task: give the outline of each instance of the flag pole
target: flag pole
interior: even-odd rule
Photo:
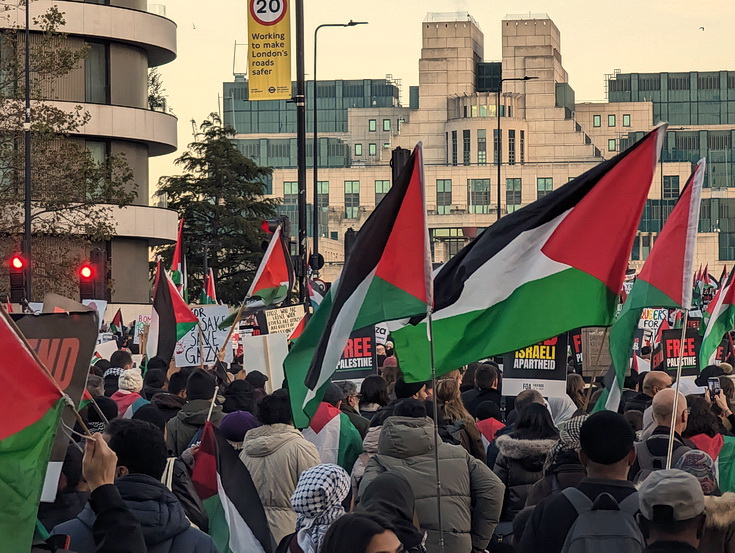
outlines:
[[[682,331],[679,346],[679,352],[676,379],[675,393],[671,417],[666,465],[667,470],[671,468],[673,452],[673,446],[675,431],[675,424],[677,416],[682,368],[684,345],[688,321],[689,311],[687,308],[683,315]]]
[[[214,368],[218,359],[225,350],[233,334],[236,327],[239,323],[242,317],[242,315],[246,302],[243,300],[234,319],[227,336],[225,340],[219,350],[215,360],[213,364],[210,369]]]
[[[445,546],[442,514],[440,468],[438,448],[439,444],[438,417],[438,409],[436,393],[436,377],[435,354],[433,339],[433,321],[431,308],[427,308],[427,315],[428,320],[427,329],[427,336],[430,348],[431,375],[433,395],[432,393],[433,417],[434,443],[434,452],[436,476],[437,512],[437,519],[439,530],[439,544],[441,553],[445,553]]]
[[[588,388],[583,406],[583,412],[587,412],[587,409],[591,398],[592,392],[592,388],[596,379],[598,375],[598,367],[600,358],[603,351],[604,345],[607,338],[610,327],[606,327],[600,343],[594,365],[593,366],[593,372],[589,387]]]
[[[210,421],[213,410],[216,400],[217,395],[218,387],[216,384],[213,396],[211,400],[207,417],[206,422]]]

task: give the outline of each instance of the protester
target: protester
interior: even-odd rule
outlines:
[[[637,457],[630,471],[630,479],[637,483],[644,480],[654,471],[665,468],[668,451],[674,399],[677,393],[674,389],[664,389],[656,394],[652,403],[653,417],[656,425],[650,437],[643,441],[636,444]],[[679,393],[675,421],[675,441],[672,453],[672,464],[676,463],[681,456],[692,448],[684,444],[681,435],[687,425],[687,406],[686,399],[683,394]]]
[[[546,401],[547,406],[552,418],[554,425],[558,426],[571,419],[574,415],[579,413],[579,410],[576,405],[569,396],[565,395],[561,397],[549,397]]]
[[[187,380],[186,390],[187,402],[177,414],[167,422],[168,433],[167,444],[176,457],[180,455],[192,445],[192,441],[201,431],[207,419],[216,389],[216,383],[213,375],[202,369],[195,369]],[[220,405],[213,405],[210,420],[217,427],[224,416]]]
[[[631,426],[636,435],[636,441],[639,441],[642,433],[643,423],[643,412],[635,410],[630,411],[626,411],[623,415],[626,420]]]
[[[650,406],[656,394],[660,391],[671,387],[672,383],[671,377],[665,371],[650,371],[645,376],[643,382],[642,391],[632,398],[625,406],[625,411],[632,410],[637,410],[643,412]]]
[[[483,363],[476,367],[474,379],[474,388],[461,394],[461,399],[468,412],[475,418],[477,408],[483,401],[494,401],[499,406],[503,398],[497,388],[498,384],[498,372],[497,367],[489,363]]]
[[[345,515],[336,520],[330,527],[325,536],[320,553],[344,553],[348,551],[352,553],[411,553],[423,551],[419,549],[406,549],[404,544],[400,541],[392,522],[374,513],[360,512]]]
[[[368,512],[380,515],[391,522],[394,531],[403,546],[404,553],[422,553],[426,551],[424,544],[426,533],[418,530],[414,523],[416,518],[414,493],[407,479],[399,473],[387,472],[377,476],[365,489],[358,507],[358,512]]]
[[[477,421],[476,425],[482,436],[484,452],[486,451],[491,442],[495,439],[498,432],[506,427],[502,422],[502,414],[498,405],[492,401],[485,401],[478,406],[476,412]]]
[[[176,553],[184,551],[194,553],[215,553],[217,549],[209,536],[191,526],[178,500],[160,481],[166,462],[166,446],[162,435],[152,424],[137,420],[117,419],[111,423],[105,434],[110,447],[117,455],[116,486],[125,504],[133,513],[141,525],[148,553]],[[90,553],[95,551],[94,535],[92,530],[96,517],[89,503],[76,518],[56,527],[52,533],[68,535],[71,539],[70,549],[79,553]]]
[[[105,391],[105,395],[109,397],[118,390],[118,378],[124,371],[133,368],[133,361],[132,356],[129,352],[121,350],[113,352],[110,358],[110,365],[112,366],[103,373]]]
[[[322,463],[330,463],[339,465],[347,471],[351,472],[356,460],[362,451],[362,439],[359,433],[346,414],[340,411],[341,404],[344,399],[344,394],[341,388],[334,383],[330,383],[325,390],[323,398],[312,418],[309,426],[303,430],[304,437],[316,446]]]
[[[386,381],[389,399],[392,400],[396,400],[395,387],[396,383],[400,375],[397,359],[394,357],[387,357],[382,367],[380,367],[380,374]]]
[[[583,409],[585,401],[585,383],[584,378],[580,375],[575,373],[567,374],[566,380],[567,384],[566,389],[567,396],[573,401],[577,409]]]
[[[459,384],[456,379],[442,379],[437,383],[435,392],[439,418],[438,423],[440,436],[446,442],[461,446],[474,457],[484,462],[486,461],[486,454],[481,435],[475,424],[474,417],[465,409],[460,395]]]
[[[370,375],[363,380],[360,389],[360,397],[359,406],[360,414],[369,420],[372,420],[373,416],[377,413],[379,409],[387,405],[389,402],[386,379],[378,375]]]
[[[378,411],[371,420],[370,427],[381,426],[388,417],[393,415],[394,409],[399,402],[404,399],[415,399],[421,401],[427,400],[426,391],[426,383],[422,382],[412,383],[408,383],[400,376],[395,383],[395,392],[396,398]]]
[[[376,362],[378,367],[382,367],[387,356],[385,346],[381,344],[377,344],[375,349],[376,351]]]
[[[179,371],[172,374],[169,379],[168,386],[168,391],[156,394],[151,401],[163,413],[167,420],[169,420],[176,416],[181,409],[186,403],[186,384],[191,371],[180,369]]]
[[[630,426],[621,415],[610,411],[601,411],[590,416],[582,425],[580,432],[580,461],[587,471],[587,475],[576,488],[570,488],[562,493],[550,496],[535,507],[525,528],[517,550],[521,553],[560,553],[570,530],[580,515],[566,495],[572,489],[580,490],[590,501],[595,502],[601,494],[609,494],[619,505],[636,491],[634,484],[627,479],[630,467],[635,458],[634,434]],[[636,495],[632,501],[636,508],[638,499]]]
[[[150,368],[150,362],[144,377],[143,388],[143,396],[150,401],[156,394],[165,392],[168,383],[165,370],[154,368]]]
[[[87,379],[86,388],[90,395],[93,397],[104,396],[104,380],[102,377],[95,374],[90,374]]]
[[[305,553],[320,553],[324,538],[331,524],[346,513],[342,503],[348,496],[350,492],[350,484],[349,475],[340,467],[334,464],[319,464],[303,472],[291,497],[291,505],[297,516],[296,533],[285,537],[279,545],[279,549],[288,546],[284,551],[299,551]]]
[[[251,383],[246,380],[235,380],[226,387],[224,394],[223,413],[230,413],[238,411],[246,411],[252,413],[256,413],[256,393]]]
[[[143,378],[140,369],[130,369],[122,372],[118,378],[118,390],[109,397],[118,405],[118,416],[125,418],[131,418],[138,408],[149,403],[149,401],[142,397],[140,393],[143,387]]]
[[[363,441],[362,451],[355,462],[351,474],[353,498],[357,498],[359,485],[369,461],[374,455],[378,453],[378,442],[382,426],[377,427],[370,427]]]
[[[708,384],[708,379],[714,377],[718,377],[724,374],[724,372],[720,366],[716,365],[708,365],[701,369],[699,373],[695,379],[695,384],[700,387],[706,387]]]
[[[362,439],[365,438],[370,422],[371,421],[362,416],[359,410],[359,400],[357,387],[352,381],[341,381],[335,383],[342,391],[344,398],[339,405],[339,409],[348,417],[359,433]]]
[[[295,530],[296,516],[291,507],[290,500],[302,472],[320,463],[319,453],[314,445],[305,439],[301,433],[292,426],[292,415],[288,397],[285,390],[279,390],[261,400],[259,407],[259,417],[264,426],[249,430],[244,437],[240,458],[247,468],[259,493],[271,531],[277,543]]]
[[[497,431],[495,440],[491,442],[487,449],[487,463],[489,468],[494,468],[499,451],[496,441],[500,436],[512,433],[515,429],[515,423],[507,419],[505,427]],[[521,410],[526,406],[532,403],[536,403],[541,405],[545,405],[543,396],[537,390],[522,390],[515,399],[515,408],[513,412],[516,413]]]
[[[696,553],[704,530],[706,520],[704,495],[697,479],[692,475],[680,470],[672,470],[661,470],[654,473],[643,483],[638,493],[639,497],[640,513],[639,522],[648,546],[645,550],[646,553]]]
[[[219,429],[222,434],[228,441],[231,446],[238,452],[242,450],[244,438],[248,431],[261,426],[260,421],[251,413],[247,411],[234,411],[225,415],[220,425]]]
[[[707,453],[712,459],[716,460],[724,443],[724,439],[720,431],[720,424],[717,416],[712,410],[709,403],[704,399],[700,397],[690,395],[686,397],[689,410],[686,427],[682,433],[682,437],[690,441],[698,449]]]
[[[396,410],[396,415],[386,420],[379,438],[379,452],[370,460],[359,489],[360,500],[364,496],[365,490],[378,475],[388,472],[404,476],[413,490],[416,502],[416,512],[422,531],[428,531],[427,549],[432,552],[438,551],[439,529],[437,515],[437,492],[435,462],[435,452],[439,459],[441,480],[442,520],[446,551],[457,552],[486,549],[501,511],[504,487],[498,478],[481,462],[471,457],[463,448],[443,443],[439,444],[438,450],[434,451],[434,431],[432,422],[427,418],[425,405],[420,401],[408,399],[402,402]]]
[[[72,443],[68,445],[62,465],[55,499],[53,503],[40,502],[38,513],[38,519],[45,528],[49,529],[74,518],[81,512],[88,500],[90,495],[89,485],[84,479],[82,473],[82,461],[83,455],[76,443]]]
[[[93,398],[97,408],[90,403],[87,407],[86,413],[87,425],[91,432],[103,432],[110,421],[118,416],[118,408],[116,403],[111,399],[105,396],[98,396]]]
[[[269,381],[269,377],[259,371],[255,370],[247,373],[245,380],[253,387],[253,396],[257,405],[267,394],[265,388],[265,384]]]
[[[463,393],[475,389],[475,377],[477,369],[482,363],[476,362],[468,364],[462,376],[462,380],[460,390]]]

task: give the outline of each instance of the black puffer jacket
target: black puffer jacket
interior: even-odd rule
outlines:
[[[543,468],[548,452],[555,444],[557,440],[552,438],[530,440],[516,438],[514,434],[501,436],[495,441],[499,451],[493,470],[506,487],[501,521],[512,521],[516,514],[524,508],[529,493],[534,484],[543,477]]]
[[[527,498],[526,506],[534,506],[539,503],[548,496],[559,493],[569,487],[577,487],[581,480],[586,477],[586,472],[579,460],[578,453],[574,450],[563,450],[557,456],[556,460],[546,472],[543,478],[536,483],[531,489]]]

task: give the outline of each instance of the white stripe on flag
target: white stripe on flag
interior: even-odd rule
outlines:
[[[324,426],[318,434],[310,427],[305,428],[302,432],[305,439],[315,445],[320,455],[321,463],[325,463],[337,464],[339,456],[340,442],[341,418],[338,414]]]
[[[154,306],[152,307],[151,316],[147,338],[146,347],[147,360],[157,355],[158,345],[159,329],[160,323],[158,314]],[[166,282],[161,282],[161,285],[166,285]]]
[[[229,529],[229,548],[234,553],[265,553],[264,549],[238,511],[228,498],[221,481],[220,473],[217,472],[217,481],[218,495],[223,508],[224,515]]]
[[[612,411],[617,412],[619,408],[622,395],[621,390],[619,386],[617,378],[615,378],[609,392],[605,407],[605,409]]]

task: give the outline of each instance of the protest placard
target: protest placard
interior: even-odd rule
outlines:
[[[566,393],[566,377],[567,335],[564,334],[504,355],[503,364],[503,395],[515,396],[523,390],[537,390],[545,397],[564,397]]]
[[[177,342],[175,350],[175,362],[178,367],[202,365],[211,366],[217,359],[217,353],[225,343],[229,333],[229,328],[219,329],[218,325],[228,317],[230,309],[225,305],[201,305],[199,306],[191,306],[191,310],[199,320],[199,324],[191,329],[182,339]],[[233,353],[232,346],[224,348],[225,355],[224,362],[232,363]]]
[[[243,351],[243,360],[245,372],[259,371],[270,379],[266,382],[266,392],[270,393],[281,387],[284,377],[283,362],[288,352],[287,336],[283,333],[241,336]]]
[[[701,337],[696,329],[687,328],[683,344],[681,340],[682,333],[681,329],[663,330],[661,343],[664,369],[671,374],[675,373],[678,367],[680,352],[682,356],[682,376],[695,376],[699,374],[699,362],[698,355],[701,344]]]
[[[305,313],[303,304],[299,304],[290,306],[265,310],[258,314],[258,322],[261,329],[261,333],[275,334],[276,333],[282,333],[290,336],[293,331],[302,319]]]
[[[609,350],[609,334],[604,327],[588,327],[582,329],[583,369],[582,375],[586,377],[599,376],[605,375],[612,362]]]
[[[375,327],[372,325],[355,331],[351,334],[347,344],[344,349],[336,371],[332,378],[333,381],[346,380],[357,380],[362,379],[372,374],[377,374],[376,343],[376,338]]]
[[[151,316],[146,314],[139,314],[136,318],[134,322],[134,331],[133,344],[139,345],[141,336],[144,332],[145,327],[150,325]]]

